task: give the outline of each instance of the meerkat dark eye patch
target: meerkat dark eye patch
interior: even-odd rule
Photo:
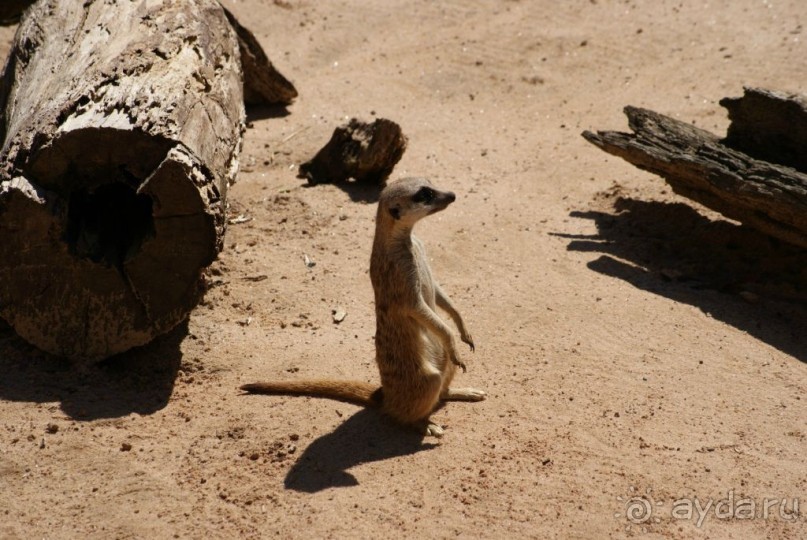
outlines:
[[[400,219],[400,209],[396,207],[394,207],[389,209],[389,212],[393,219],[398,220]]]
[[[413,202],[418,203],[423,203],[428,204],[432,202],[435,198],[435,194],[433,190],[427,187],[422,187],[412,198]]]

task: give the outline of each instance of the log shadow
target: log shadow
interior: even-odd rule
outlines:
[[[370,409],[363,409],[351,417],[332,432],[317,439],[308,446],[289,471],[284,482],[286,488],[291,490],[312,493],[331,488],[356,486],[360,482],[347,470],[356,465],[408,455],[434,448],[438,444],[423,442],[423,435],[392,423],[377,411]]]
[[[0,399],[41,403],[58,401],[63,412],[72,419],[82,421],[121,417],[135,412],[144,415],[151,414],[165,407],[172,393],[182,357],[180,346],[188,331],[187,320],[169,333],[157,338],[149,344],[112,357],[95,365],[78,368],[68,360],[41,352],[18,337],[3,321],[0,334]]]
[[[613,202],[613,213],[596,211],[572,212],[571,217],[593,220],[599,232],[593,236],[554,234],[571,240],[567,249],[571,251],[602,253],[601,257],[589,263],[588,267],[596,272],[623,280],[640,289],[697,307],[710,316],[733,326],[803,362],[807,360],[807,250],[792,246],[744,226],[721,220],[711,221],[686,204],[645,201],[619,197]]]

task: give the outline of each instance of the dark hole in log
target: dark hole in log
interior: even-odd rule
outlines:
[[[123,264],[134,257],[146,240],[155,236],[151,197],[143,194],[137,194],[133,188],[121,181],[100,186],[91,192],[83,189],[72,192],[69,198],[66,238],[71,253],[79,257],[86,258],[98,263],[102,261],[123,271]]]
[[[807,147],[807,100],[802,96],[792,95],[756,88],[746,88],[742,98],[723,98],[719,103],[728,110],[731,123],[728,129],[726,138],[721,142],[725,145],[757,159],[791,167],[803,173],[807,172],[807,157],[804,152]]]

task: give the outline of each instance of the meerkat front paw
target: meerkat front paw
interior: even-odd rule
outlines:
[[[475,351],[475,347],[474,342],[472,336],[468,333],[466,332],[461,335],[461,340],[465,343],[470,347],[471,351]]]
[[[450,359],[453,364],[461,368],[463,372],[463,373],[467,372],[467,368],[464,362],[461,361],[456,353],[452,353],[451,355],[450,353]]]

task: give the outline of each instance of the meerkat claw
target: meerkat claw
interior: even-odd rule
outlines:
[[[474,351],[475,347],[473,338],[469,333],[465,332],[461,332],[461,340],[465,343],[470,347],[471,351]]]
[[[456,358],[452,358],[452,363],[454,363],[454,364],[462,369],[463,373],[467,373],[467,367],[465,363],[460,360]]]

